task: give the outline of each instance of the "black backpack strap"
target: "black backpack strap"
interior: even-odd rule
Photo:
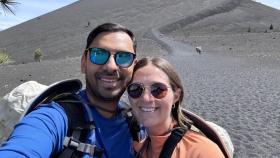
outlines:
[[[82,84],[80,80],[76,79],[69,79],[58,82],[51,85],[44,91],[40,94],[29,104],[27,108],[22,115],[20,119],[21,119],[26,115],[42,104],[47,104],[53,101],[57,102],[61,107],[63,107],[68,119],[68,128],[67,135],[64,141],[64,147],[63,151],[51,156],[54,157],[63,157],[67,158],[72,157],[82,157],[83,153],[87,153],[90,155],[98,157],[102,157],[103,149],[99,148],[94,145],[85,143],[87,135],[90,130],[95,130],[95,126],[87,122],[84,117],[85,114],[84,109],[84,103],[80,99],[80,97],[76,94],[82,89]]]
[[[63,144],[64,146],[64,150],[56,157],[63,158],[70,158],[68,157],[75,158],[82,157],[83,153],[87,153],[91,156],[102,157],[103,151],[103,149],[97,147],[97,146],[93,144],[84,143],[88,134],[89,131],[94,130],[95,130],[95,128],[94,124],[90,124],[85,120],[84,115],[83,105],[82,101],[80,101],[78,96],[75,94],[69,94],[67,95],[62,95],[54,100],[55,101],[61,105],[64,109],[68,119],[68,128],[67,135],[64,140]]]
[[[145,129],[144,127],[139,125],[135,117],[136,116],[133,116],[131,109],[121,109],[121,111],[124,117],[125,117],[128,124],[128,127],[133,140],[134,141],[140,142],[141,141],[147,138],[147,134]]]
[[[80,129],[89,128],[89,126],[84,117],[84,113],[83,106],[82,102],[81,102],[76,94],[70,93],[72,94],[66,94],[62,96],[62,94],[59,98],[55,98],[53,101],[57,102],[64,110],[67,116],[68,120],[68,126],[69,128]]]
[[[76,129],[73,132],[71,137],[67,136],[65,139],[63,144],[65,148],[64,149],[59,155],[58,157],[61,158],[69,158],[82,157],[84,153],[86,153],[90,155],[91,157],[95,156],[101,158],[104,150],[100,148],[93,144],[83,143],[83,142],[78,139],[80,139],[82,134],[81,135],[82,130]]]
[[[38,106],[41,104],[46,103],[48,103],[54,100],[56,97],[67,94],[76,93],[82,88],[82,83],[80,80],[76,79],[67,79],[69,80],[65,80],[57,82],[51,85],[37,96],[26,108],[26,109],[21,116],[20,120],[26,115],[32,111]]]
[[[159,158],[170,158],[175,148],[178,143],[182,138],[186,132],[188,130],[180,127],[175,127],[172,131],[170,136],[168,138],[164,144],[164,145],[161,151]]]
[[[138,134],[136,133],[139,133],[140,129],[138,125],[137,121],[133,116],[131,112],[132,111],[128,111],[127,113],[126,111],[125,117],[128,124],[129,129],[132,137],[134,141],[137,141],[138,139]]]

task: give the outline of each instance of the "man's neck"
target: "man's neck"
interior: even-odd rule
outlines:
[[[88,99],[91,105],[95,107],[98,112],[104,117],[107,118],[111,118],[115,116],[117,112],[118,106],[117,108],[118,102],[120,100],[106,101],[102,100],[98,98],[94,95],[89,92],[86,92],[87,94]]]

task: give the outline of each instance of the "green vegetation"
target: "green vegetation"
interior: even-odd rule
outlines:
[[[0,48],[0,64],[4,64],[9,62],[9,56],[6,49],[2,49],[2,51]]]
[[[42,62],[41,61],[43,57],[43,51],[39,48],[35,50],[34,53],[34,60],[38,62]]]
[[[12,9],[14,5],[15,7],[15,5],[20,3],[13,1],[15,0],[0,0],[0,4],[2,8],[2,9],[4,12],[5,14],[7,11],[10,12],[15,15],[14,11]]]

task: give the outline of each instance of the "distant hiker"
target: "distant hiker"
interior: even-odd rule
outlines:
[[[146,129],[148,137],[145,141],[139,143],[135,141],[134,145],[137,153],[137,157],[143,158],[147,158],[151,157],[156,158],[160,157],[173,158],[223,158],[225,157],[217,145],[204,136],[190,129],[192,123],[182,112],[181,105],[184,95],[183,86],[178,75],[169,63],[165,60],[161,58],[144,58],[139,60],[135,66],[133,75],[132,82],[127,89],[128,94],[133,113],[137,119]]]
[[[0,152],[1,157],[36,157],[47,158],[56,156],[69,157],[90,157],[115,158],[130,158],[135,156],[132,147],[132,138],[129,130],[127,121],[122,113],[120,113],[120,98],[125,90],[132,77],[133,69],[136,62],[136,43],[133,32],[118,24],[110,23],[106,23],[96,27],[88,36],[86,46],[81,59],[81,71],[85,74],[86,88],[74,94],[70,99],[68,107],[66,99],[40,105],[31,111],[16,125],[14,130],[8,140],[1,145]],[[62,87],[61,89],[75,86],[70,84],[68,87]],[[82,125],[78,120],[85,120]]]
[[[90,25],[90,23],[89,20],[86,26],[87,27],[91,26]]]
[[[273,30],[273,25],[271,24],[269,28],[271,30]]]
[[[196,47],[195,48],[196,52],[199,54],[201,54],[202,50],[202,46],[198,46]]]

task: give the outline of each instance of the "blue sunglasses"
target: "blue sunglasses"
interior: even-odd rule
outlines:
[[[89,53],[90,60],[93,64],[102,65],[106,64],[109,59],[111,55],[110,51],[106,50],[107,49],[98,48],[92,47],[94,48],[88,48],[87,50]],[[122,68],[126,68],[132,65],[133,62],[136,56],[136,54],[129,52],[122,51],[118,51],[114,55],[113,54],[116,65]]]

